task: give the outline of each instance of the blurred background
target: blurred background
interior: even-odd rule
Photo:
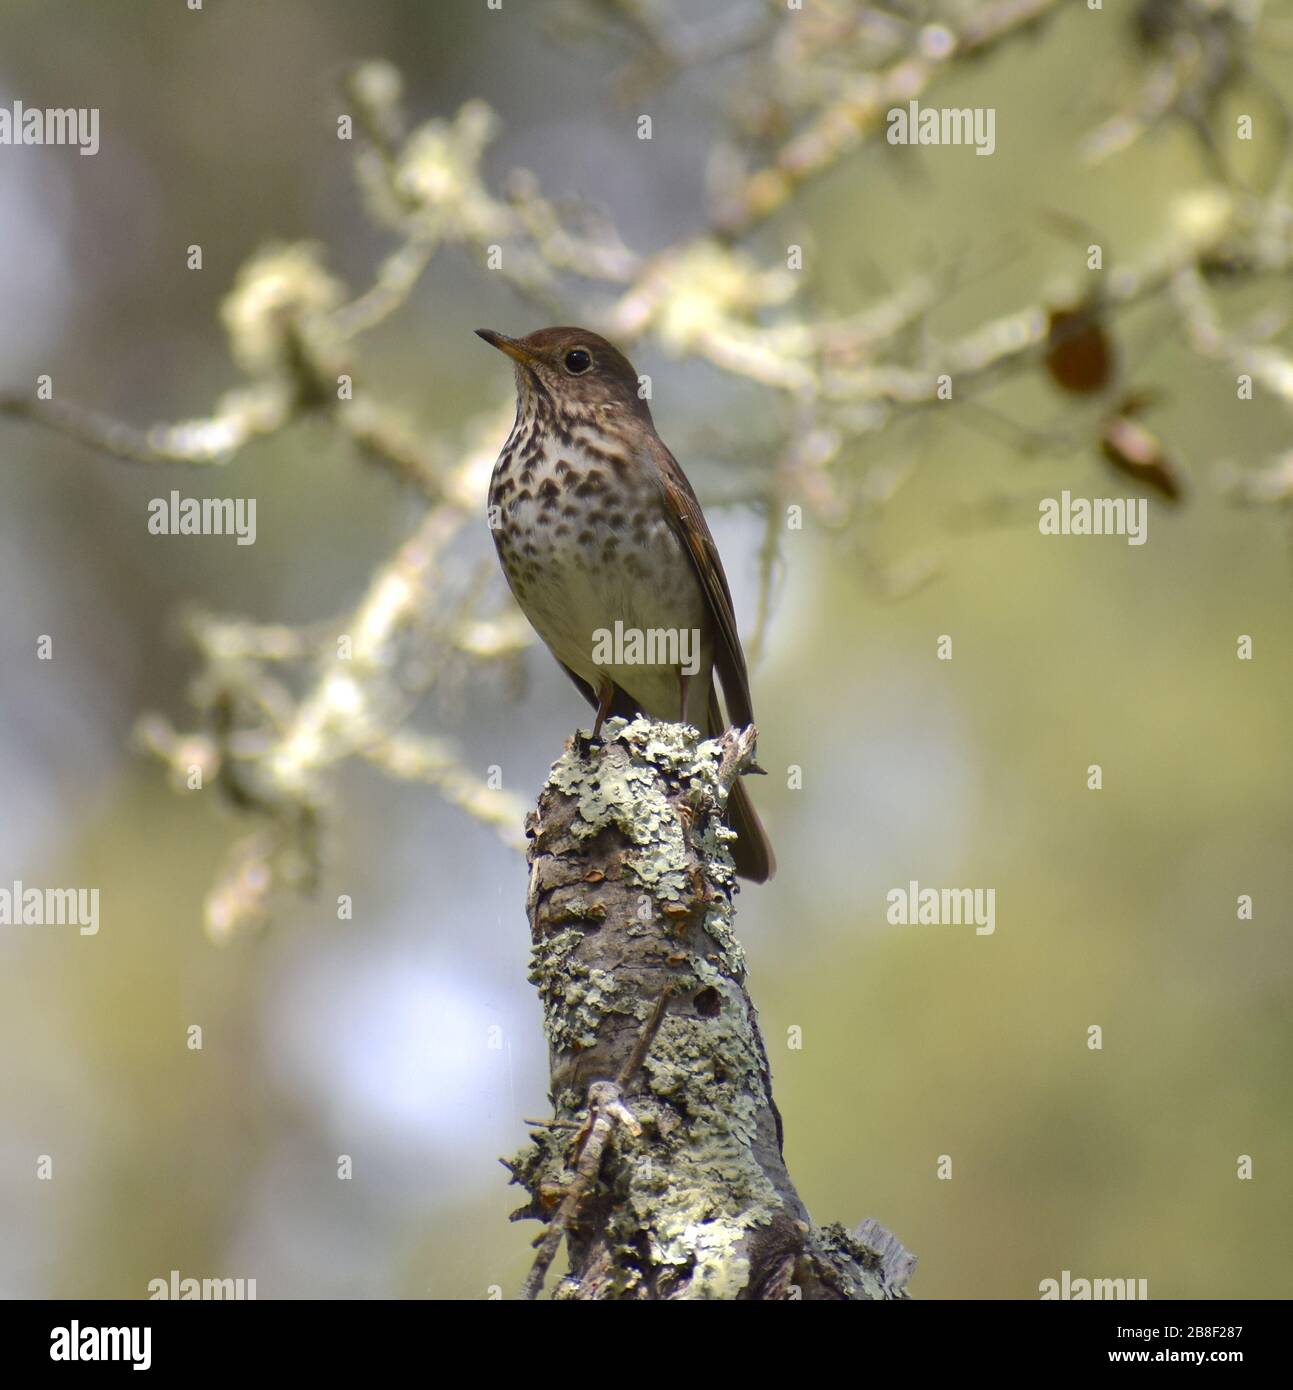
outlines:
[[[240,268],[268,242],[316,242],[329,273],[358,295],[400,240],[356,187],[354,143],[336,138],[348,71],[363,59],[398,64],[409,124],[452,121],[464,101],[485,101],[499,122],[479,166],[494,193],[522,166],[551,201],[594,205],[639,259],[702,243],[716,224],[715,201],[841,100],[866,106],[869,75],[920,61],[975,24],[1004,28],[920,93],[925,104],[994,108],[997,151],[890,146],[872,130],[737,230],[733,242],[774,288],[736,315],[765,353],[756,364],[661,317],[631,333],[631,285],[553,271],[536,294],[487,269],[482,236],[449,232],[399,308],[352,347],[356,374],[450,461],[472,440],[480,511],[453,538],[440,566],[490,621],[511,621],[483,517],[483,477],[510,421],[510,373],[470,332],[582,321],[620,333],[653,383],[655,422],[705,499],[747,636],[767,606],[753,677],[766,777],[754,789],[780,859],[779,877],[737,905],[796,1184],[817,1221],[879,1219],[919,1256],[915,1297],[1032,1298],[1052,1276],[1146,1278],[1151,1297],[1289,1297],[1290,1113],[1290,532],[1279,486],[1240,506],[1233,481],[1267,475],[1288,445],[1289,400],[1268,388],[1237,400],[1235,361],[1198,352],[1170,288],[1133,296],[1103,321],[1118,381],[1086,395],[993,338],[1002,362],[939,403],[777,385],[776,362],[853,381],[870,365],[859,317],[918,283],[934,287],[876,357],[914,369],[1003,316],[1088,294],[1087,243],[1102,243],[1109,273],[1171,254],[1190,218],[1268,214],[1285,191],[1279,92],[1293,89],[1288,5],[1179,5],[1184,38],[1158,4],[1034,6],[1036,24],[1004,27],[1001,5],[621,5],[209,0],[204,4],[10,0],[0,21],[0,105],[99,107],[100,152],[0,146],[0,391],[29,395],[47,372],[56,396],[138,425],[205,415],[239,381],[219,312]],[[349,758],[335,766],[315,891],[277,894],[264,922],[219,946],[204,929],[204,902],[244,824],[215,787],[186,793],[133,734],[148,711],[192,730],[198,658],[180,623],[192,606],[265,624],[335,625],[428,511],[427,495],[373,462],[325,418],[307,415],[211,468],[132,466],[11,414],[0,422],[0,881],[100,889],[100,929],[0,927],[0,1294],[142,1298],[155,1277],[255,1277],[259,1297],[480,1297],[520,1287],[536,1227],[506,1221],[519,1198],[498,1162],[548,1110],[541,1014],[528,983],[524,858],[463,801]],[[445,661],[407,718],[483,784],[492,766],[522,809],[587,711],[544,649]],[[1036,503],[1067,488],[1078,496],[1149,496],[1149,543],[1040,536]],[[1144,417],[1184,493],[1177,503],[1110,466],[1097,439],[1117,394],[1153,389]],[[996,889],[996,931],[887,923],[886,892],[909,882]],[[148,534],[148,503],[170,493],[258,499],[257,541]],[[1227,323],[1255,326],[1278,365],[1293,280],[1237,259],[1218,292]],[[1193,63],[1173,110],[1112,150],[1089,140],[1139,103],[1151,68]],[[785,289],[788,246],[803,247],[803,272]],[[1232,138],[1243,113],[1257,123],[1251,146]]]

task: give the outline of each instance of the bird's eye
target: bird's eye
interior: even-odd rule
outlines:
[[[577,348],[567,353],[564,359],[564,364],[567,371],[575,375],[583,374],[592,366],[592,357],[585,349]]]

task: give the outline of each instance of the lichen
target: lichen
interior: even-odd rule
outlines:
[[[889,1288],[884,1280],[881,1262],[876,1252],[854,1238],[844,1226],[838,1223],[830,1223],[814,1231],[818,1257],[829,1265],[840,1290],[848,1299],[863,1298],[877,1300],[907,1297],[903,1288]]]
[[[760,1244],[751,1233],[772,1226],[775,1249],[814,1238],[781,1160],[765,1052],[744,986],[745,961],[732,929],[734,881],[720,772],[726,745],[683,725],[607,720],[601,747],[572,746],[554,766],[539,804],[531,895],[535,942],[531,976],[541,992],[551,1053],[556,1129],[540,1131],[510,1166],[532,1197],[525,1215],[549,1216],[570,1182],[582,1137],[613,1123],[595,1183],[575,1221],[576,1271],[556,1288],[557,1297],[738,1298],[749,1294]],[[819,1240],[814,1251],[833,1288],[878,1289],[882,1283],[841,1230]],[[615,1077],[620,1110],[589,1111],[591,1080]],[[635,1040],[652,1015],[660,1021],[643,1058],[624,1070]],[[655,1009],[665,987],[677,1001],[660,1016]]]
[[[683,800],[702,811],[719,808],[722,800],[718,777],[720,750],[717,740],[700,741],[696,730],[686,725],[616,718],[605,722],[603,747],[590,757],[571,747],[553,767],[546,786],[576,801],[579,819],[570,828],[577,839],[586,840],[612,827],[633,845],[625,864],[635,880],[659,903],[681,902],[690,890],[689,851],[682,823],[663,782],[683,791]],[[728,843],[735,836],[715,815],[697,839],[698,847],[717,868],[716,878],[726,888],[735,880]]]
[[[545,1027],[551,1045],[556,1051],[591,1047],[597,1040],[598,1030],[606,1016],[613,1012],[636,1014],[641,1006],[610,971],[588,965],[578,958],[577,949],[583,938],[578,930],[566,929],[534,946],[530,978],[539,988],[544,1009]]]

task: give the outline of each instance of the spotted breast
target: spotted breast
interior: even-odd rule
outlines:
[[[555,430],[538,404],[518,421],[496,464],[489,493],[493,534],[503,570],[520,607],[557,659],[596,691],[609,679],[630,695],[644,713],[663,719],[681,718],[680,670],[689,666],[696,679],[687,692],[688,714],[698,720],[707,708],[712,660],[704,598],[688,557],[666,515],[648,470],[635,466],[622,447],[602,430],[595,439],[578,421]]]

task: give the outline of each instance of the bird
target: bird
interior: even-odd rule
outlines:
[[[706,739],[754,722],[748,673],[723,564],[695,492],[677,461],[659,437],[634,367],[612,343],[585,328],[555,325],[518,338],[479,328],[476,335],[513,360],[517,398],[516,418],[492,471],[487,514],[504,576],[529,623],[596,712],[591,739],[599,740],[604,719],[617,715],[695,724]],[[728,797],[725,819],[738,836],[731,849],[738,876],[763,883],[775,873],[775,856],[743,782],[736,780]]]

